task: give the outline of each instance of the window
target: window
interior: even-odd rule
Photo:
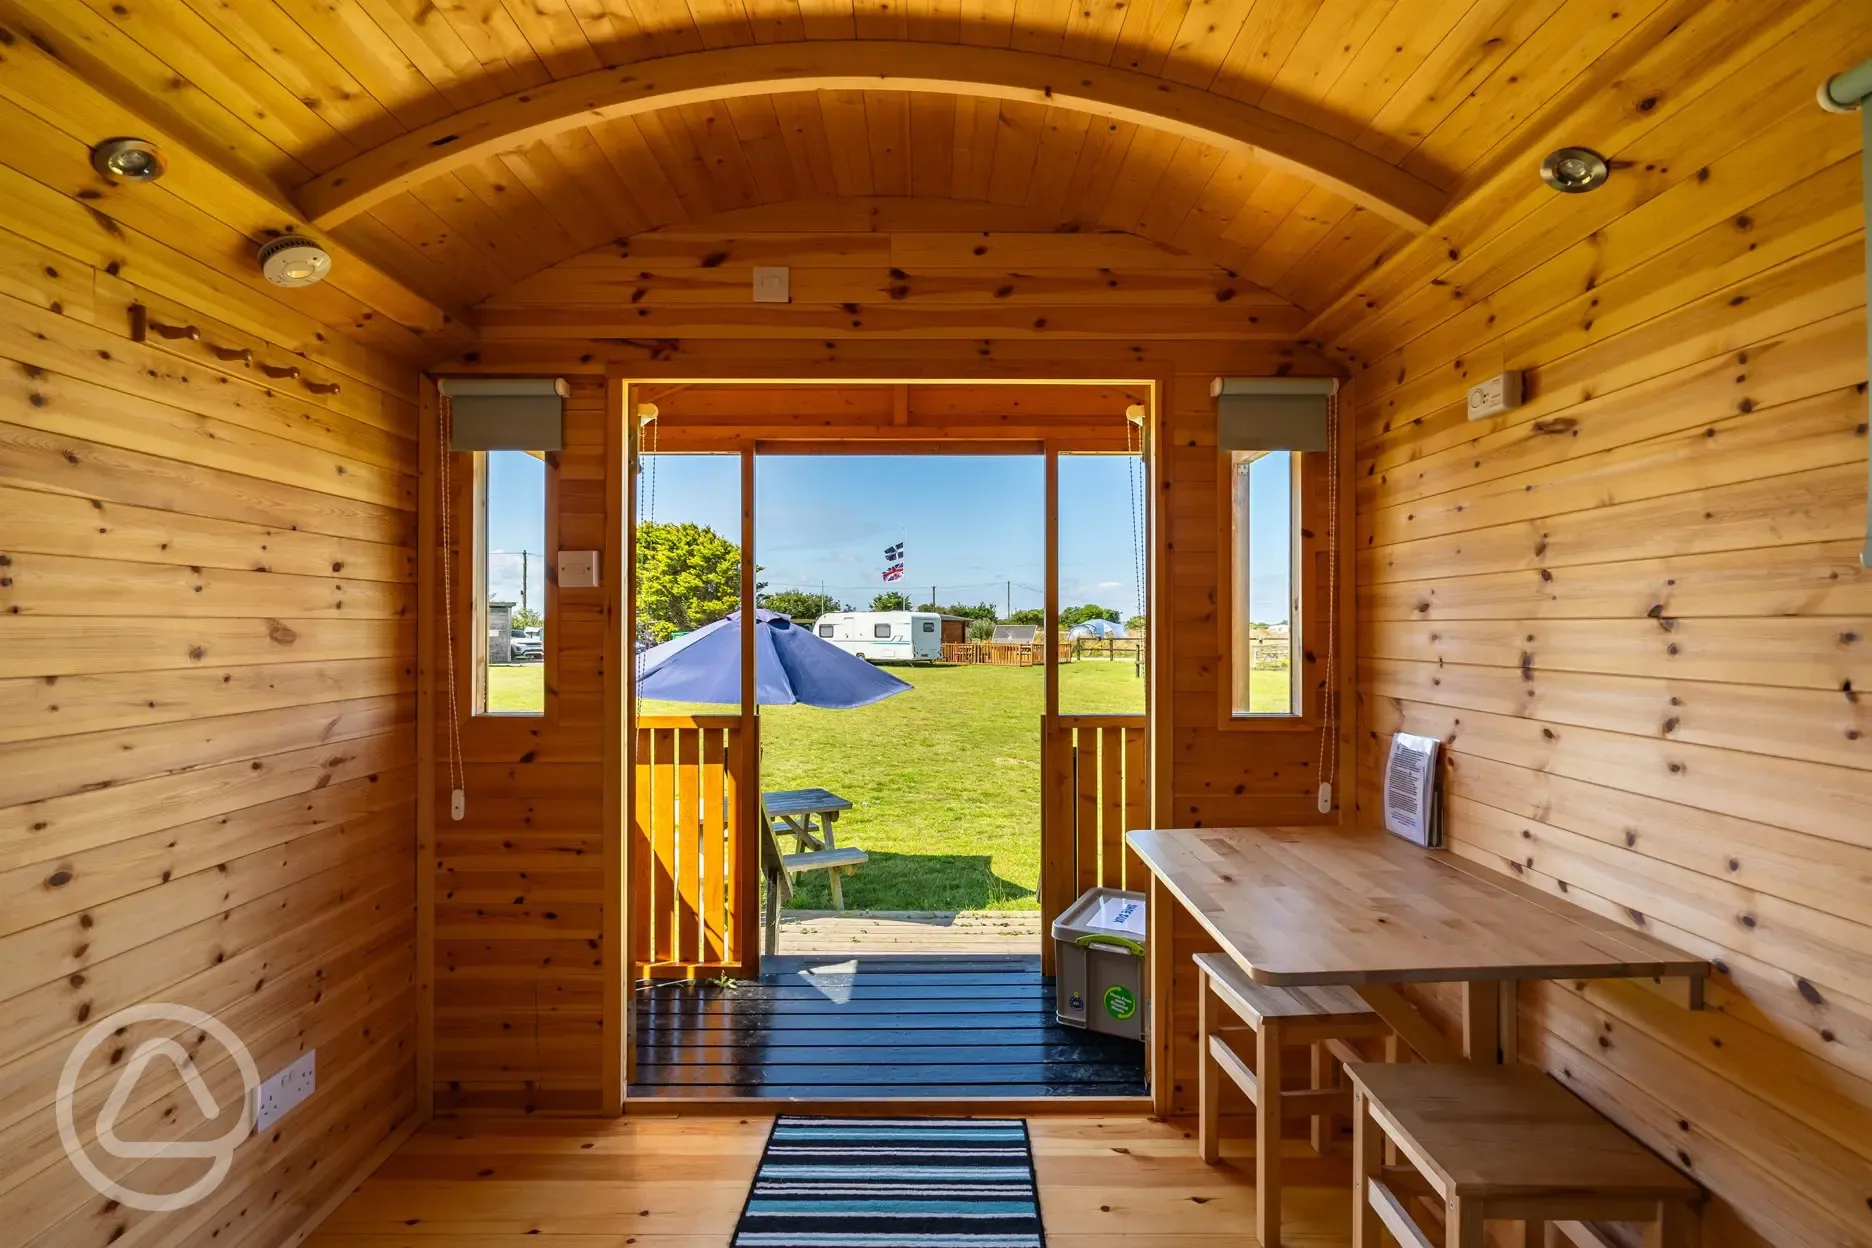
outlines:
[[[1302,654],[1299,562],[1298,475],[1301,455],[1288,451],[1238,451],[1230,453],[1231,531],[1229,558],[1232,575],[1230,660],[1233,714],[1237,717],[1294,716],[1301,713],[1300,682],[1295,679],[1296,657]]]
[[[544,714],[546,488],[546,465],[542,456],[523,451],[499,450],[476,453],[474,601],[477,619],[476,714]]]
[[[921,631],[926,634],[932,633],[936,631],[936,626],[935,621],[921,621]]]
[[[817,633],[820,638],[834,638],[836,631],[835,625],[830,624],[819,624],[817,627]]]
[[[874,625],[874,638],[881,639],[889,639],[892,635],[892,626],[887,623],[878,623]]]

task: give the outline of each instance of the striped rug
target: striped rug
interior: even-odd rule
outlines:
[[[732,1244],[734,1248],[1042,1248],[1044,1243],[1026,1122],[1018,1119],[828,1118],[782,1116],[775,1123]]]

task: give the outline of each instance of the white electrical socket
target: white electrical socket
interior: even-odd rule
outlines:
[[[288,1112],[309,1097],[315,1089],[315,1050],[308,1050],[305,1054],[260,1084],[252,1093],[251,1114],[255,1133],[266,1130]]]

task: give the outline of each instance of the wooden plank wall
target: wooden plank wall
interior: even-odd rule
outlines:
[[[414,700],[415,370],[320,329],[314,317],[215,278],[209,268],[64,191],[85,183],[52,159],[84,154],[80,143],[3,101],[8,137],[0,162],[0,897],[0,1239],[37,1248],[292,1244],[309,1221],[415,1121]],[[93,1191],[61,1152],[52,1102],[61,1068],[82,1034],[123,1008],[154,1001],[208,1010],[240,1036],[265,1076],[316,1048],[318,1092],[270,1131],[238,1146],[229,1178],[199,1205],[163,1215],[139,1212]],[[81,1070],[74,1116],[96,1162],[95,1118],[134,1045],[175,1034],[224,1109],[242,1094],[239,1072],[223,1047],[178,1023],[147,1020],[115,1034]],[[116,1127],[125,1140],[168,1138],[201,1122],[172,1065],[158,1061],[139,1078]],[[132,1186],[173,1192],[202,1171],[152,1160],[105,1167]],[[157,324],[200,335],[132,342],[129,308],[141,302]],[[300,368],[301,380],[268,378],[261,368]],[[156,188],[113,188],[110,195],[168,195]]]
[[[456,673],[467,798],[464,820],[449,820],[451,775],[445,751],[438,757],[434,938],[437,957],[435,1112],[598,1112],[604,888],[602,750],[604,606],[603,590],[559,590],[550,552],[546,578],[545,712],[543,716],[474,716],[471,707],[472,457],[461,454],[454,475]],[[565,409],[564,448],[546,456],[547,550],[596,549],[607,576],[622,556],[607,543],[605,386],[602,376],[574,377]],[[448,699],[437,697],[437,717],[449,714]],[[447,740],[445,719],[436,731],[440,750]],[[445,650],[437,655],[437,670],[446,669]]]
[[[1543,984],[1523,991],[1521,1050],[1712,1191],[1708,1245],[1793,1247],[1872,1243],[1872,746],[1866,705],[1872,578],[1857,562],[1866,516],[1867,406],[1859,126],[1813,106],[1816,76],[1872,54],[1872,8],[1826,3],[1783,6],[1757,25],[1688,24],[1574,125],[1576,137],[1619,158],[1611,183],[1591,196],[1552,196],[1531,179],[1454,212],[1448,229],[1378,273],[1326,325],[1356,367],[1350,402],[1358,423],[1358,679],[1365,778],[1397,728],[1438,736],[1450,744],[1448,831],[1455,850],[1716,961],[1708,1011],[1689,1014],[1633,984]],[[1504,367],[1527,370],[1528,404],[1485,422],[1465,422],[1464,388]],[[1359,813],[1375,817],[1375,791],[1365,789]]]

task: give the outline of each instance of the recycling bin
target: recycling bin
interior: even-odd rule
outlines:
[[[1104,887],[1089,889],[1053,923],[1051,933],[1056,945],[1056,1013],[1061,1024],[1141,1041],[1145,1037],[1148,1006],[1146,991],[1146,899],[1143,893]]]

